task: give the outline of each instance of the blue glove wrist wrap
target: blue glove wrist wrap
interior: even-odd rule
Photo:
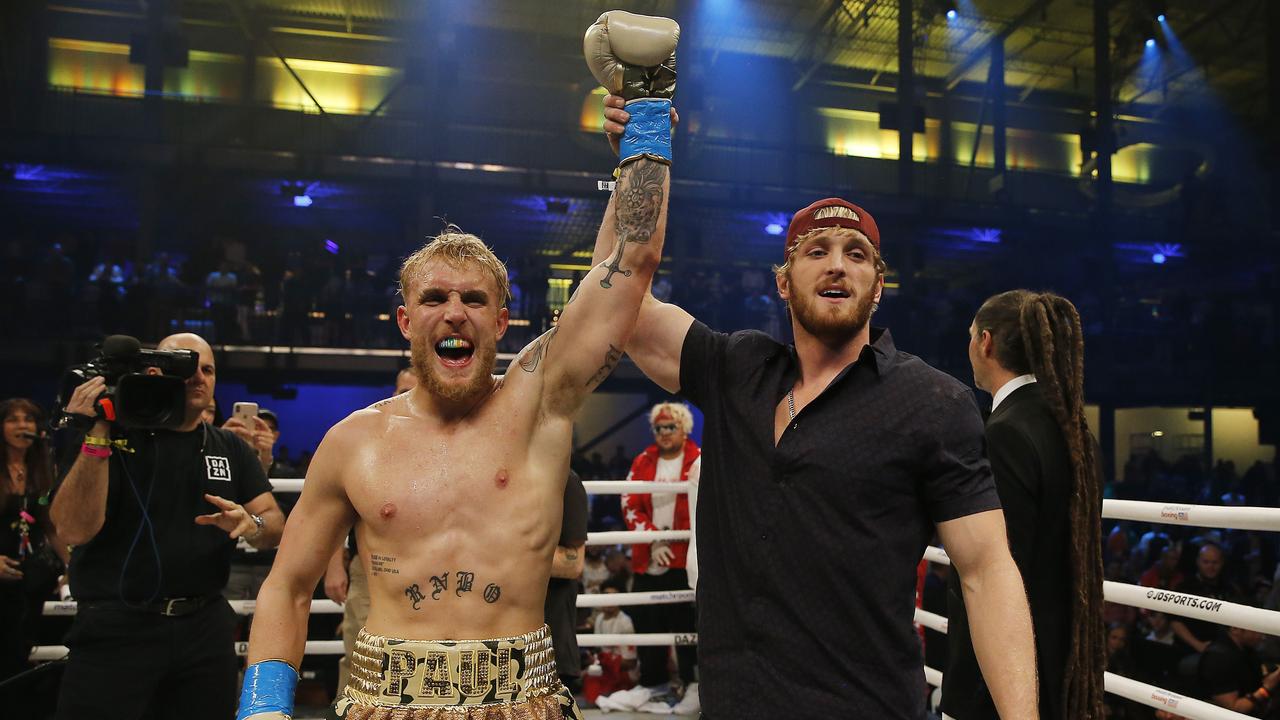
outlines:
[[[237,714],[237,720],[242,720],[255,714],[267,712],[279,712],[291,717],[293,713],[294,693],[298,680],[298,673],[287,663],[281,660],[267,660],[252,664],[245,671],[239,710]]]
[[[643,156],[660,158],[670,164],[672,157],[670,110],[672,103],[669,99],[648,98],[635,100],[626,104],[625,110],[631,115],[620,142],[620,152],[621,165]]]

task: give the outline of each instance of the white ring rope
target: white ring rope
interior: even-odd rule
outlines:
[[[576,607],[585,608],[666,604],[690,602],[695,601],[695,590],[673,590],[668,591],[633,592],[602,594],[578,594]],[[77,611],[77,602],[73,600],[66,601],[49,601],[44,603],[43,616],[74,616]],[[310,614],[339,614],[344,612],[343,606],[331,600],[323,599],[313,599],[310,609]],[[238,615],[246,616],[254,614],[256,609],[256,600],[229,600],[228,603]]]
[[[920,608],[916,608],[914,612],[914,622],[925,627],[945,634],[948,632],[949,622],[946,617],[924,610]]]
[[[697,644],[697,633],[651,633],[649,634],[578,634],[577,639],[580,647],[642,646],[693,646]],[[304,655],[343,655],[345,652],[342,640],[307,640]],[[59,660],[67,656],[70,650],[66,645],[35,647],[29,658],[30,661],[43,662]],[[235,653],[239,656],[247,656],[248,642],[235,642]]]
[[[1269,635],[1280,635],[1280,612],[1184,593],[1109,581],[1104,581],[1104,598],[1110,602],[1208,621],[1221,625],[1254,630]]]
[[[602,593],[579,594],[577,598],[577,607],[582,608],[646,605],[691,602],[695,601],[695,590],[675,590],[668,591],[616,593],[600,594]]]
[[[1213,528],[1280,532],[1280,509],[1264,507],[1231,507],[1164,503],[1140,501],[1105,499],[1103,503],[1102,518]]]
[[[1270,635],[1280,635],[1280,612],[1190,594],[1110,581],[1103,581],[1104,599],[1109,602],[1130,606],[1156,610],[1169,614],[1209,621],[1220,625],[1250,629]],[[943,549],[929,546],[924,557],[932,562],[951,564]]]
[[[1104,687],[1105,691],[1154,708],[1173,711],[1189,720],[1244,720],[1250,717],[1209,703],[1184,696],[1174,692],[1109,672],[1104,672]],[[916,609],[916,622],[943,633],[947,632],[946,619],[932,613]],[[925,681],[931,686],[941,688],[943,674],[938,670],[924,666]],[[942,627],[930,625],[928,621],[936,618],[942,621]]]
[[[1207,702],[1184,696],[1177,693],[1109,672],[1104,673],[1104,687],[1107,692],[1150,707],[1170,711],[1190,720],[1252,720],[1249,716],[1220,707]]]
[[[640,543],[645,544],[660,540],[677,541],[689,541],[692,537],[692,530],[680,530],[628,531],[612,531],[589,533],[586,545],[607,545]]]
[[[642,494],[665,493],[687,493],[690,483],[686,482],[612,481],[583,481],[583,486],[589,494]],[[294,479],[272,478],[270,481],[275,491],[280,492],[298,493],[302,491],[305,479]]]

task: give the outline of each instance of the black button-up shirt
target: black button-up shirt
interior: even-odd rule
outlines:
[[[774,447],[774,413],[800,372],[794,348],[753,330],[725,335],[695,321],[685,339],[681,359],[681,394],[699,406],[705,415],[697,524],[699,563],[698,604],[702,707],[710,719],[821,717],[923,719],[925,690],[919,639],[913,628],[916,567],[937,523],[1000,507],[984,451],[983,423],[969,388],[913,356],[897,351],[887,330],[872,329],[872,342],[789,425]]]

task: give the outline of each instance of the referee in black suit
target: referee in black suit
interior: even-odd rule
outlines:
[[[993,395],[993,405],[985,430],[989,457],[1004,512],[1011,550],[1027,589],[1034,628],[1042,720],[1090,720],[1102,718],[1103,673],[1105,662],[1105,630],[1102,622],[1101,487],[1094,445],[1083,412],[1083,342],[1079,315],[1071,302],[1055,294],[1013,290],[988,298],[979,309],[970,328],[969,355],[977,386]],[[975,657],[958,576],[952,572],[948,591],[949,661],[944,676],[942,710],[954,720],[993,720],[998,717]]]

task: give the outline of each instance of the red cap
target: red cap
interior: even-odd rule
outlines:
[[[830,227],[842,227],[857,230],[866,235],[876,250],[880,251],[880,239],[877,225],[873,217],[863,209],[839,198],[827,198],[818,201],[795,213],[790,223],[787,231],[784,257],[794,249],[799,237],[819,228]],[[825,212],[819,212],[827,208],[834,208]]]

